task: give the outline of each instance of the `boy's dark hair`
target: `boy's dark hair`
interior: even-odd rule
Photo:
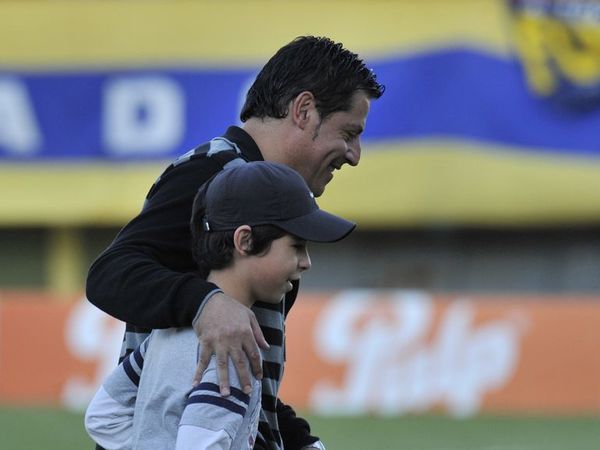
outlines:
[[[352,94],[359,90],[365,91],[368,97],[377,99],[383,94],[385,87],[377,82],[375,73],[365,66],[364,62],[354,53],[344,48],[341,43],[336,43],[326,37],[301,36],[279,50],[265,65],[248,91],[240,116],[242,123],[252,117],[263,118],[267,117],[282,118],[287,116],[289,102],[303,91],[310,91],[316,99],[316,106],[322,120],[332,113],[339,111],[348,111],[351,107]]]
[[[203,228],[201,222],[193,221],[191,225],[192,241],[192,255],[197,264],[201,276],[206,277],[211,270],[218,270],[228,267],[232,262],[234,245],[233,240],[234,230],[224,231],[216,231],[206,232]],[[260,225],[251,227],[252,233],[252,244],[249,255],[258,255],[268,250],[273,241],[282,237],[288,233],[278,227],[271,225]]]

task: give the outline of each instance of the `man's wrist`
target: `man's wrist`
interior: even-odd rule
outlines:
[[[195,328],[195,326],[200,317],[201,314],[204,308],[207,304],[214,296],[214,295],[219,293],[223,293],[223,291],[222,290],[217,288],[208,293],[200,305],[196,314],[193,320],[192,321],[192,327]]]

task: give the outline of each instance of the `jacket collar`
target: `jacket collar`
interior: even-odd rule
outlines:
[[[227,139],[235,143],[241,150],[244,158],[249,161],[260,161],[264,160],[259,148],[251,136],[243,129],[237,126],[230,126],[223,136]]]

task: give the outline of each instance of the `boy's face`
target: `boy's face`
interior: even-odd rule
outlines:
[[[252,282],[250,288],[252,297],[258,300],[271,303],[279,303],[285,294],[292,290],[292,282],[300,279],[302,272],[310,268],[311,262],[307,249],[306,242],[290,235],[286,235],[273,241],[268,251],[261,255],[256,255],[252,268],[251,278]]]

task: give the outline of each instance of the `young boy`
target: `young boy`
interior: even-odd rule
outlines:
[[[332,242],[342,239],[354,229],[355,224],[319,209],[304,179],[297,172],[284,165],[265,161],[245,163],[222,171],[202,186],[194,202],[192,217],[192,251],[201,273],[228,295],[250,308],[257,301],[278,308],[286,293],[292,289],[292,285],[311,264],[306,245],[307,241]],[[232,362],[228,360],[231,395],[225,398],[220,396],[217,372],[217,362],[214,356],[199,385],[190,389],[190,380],[197,366],[200,351],[196,335],[191,328],[154,330],[138,349],[128,356],[109,377],[96,394],[86,413],[85,423],[87,431],[96,442],[107,449],[152,448],[201,449],[240,449],[267,448],[267,440],[261,436],[258,421],[268,423],[277,417],[261,410],[262,383],[254,378],[252,393],[248,395],[243,393]],[[277,358],[283,363],[282,346],[268,357]],[[278,385],[268,387],[269,392],[277,393]]]

